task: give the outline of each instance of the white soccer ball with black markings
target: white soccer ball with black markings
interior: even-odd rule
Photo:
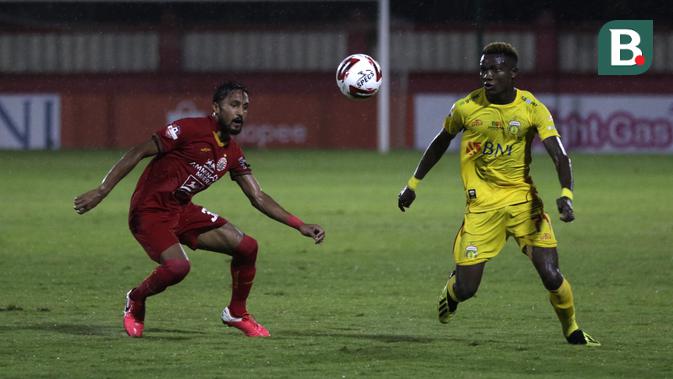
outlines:
[[[365,99],[371,97],[377,93],[382,83],[382,74],[380,66],[373,58],[365,54],[354,54],[345,58],[339,65],[336,72],[336,81],[339,88],[342,93],[349,98],[354,99]]]

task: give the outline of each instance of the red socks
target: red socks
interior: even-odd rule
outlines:
[[[241,317],[247,313],[246,302],[252,286],[256,271],[255,263],[258,249],[258,245],[255,239],[245,235],[238,246],[235,250],[231,264],[232,288],[232,295],[230,303],[228,307],[233,316]]]
[[[257,255],[258,247],[256,240],[246,235],[234,250],[231,265],[232,287],[232,297],[228,307],[232,315],[240,318],[247,313],[246,302],[250,292],[256,272],[255,264]],[[173,259],[165,261],[159,266],[139,285],[129,294],[133,301],[144,301],[148,297],[162,292],[169,286],[179,283],[190,272],[190,261],[181,259]]]
[[[179,283],[190,271],[190,264],[189,260],[175,259],[165,261],[159,266],[139,285],[130,294],[131,299],[135,301],[143,301],[148,297],[159,293],[163,291],[169,286]]]

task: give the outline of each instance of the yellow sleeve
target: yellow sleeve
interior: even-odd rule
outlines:
[[[453,104],[453,105],[449,114],[444,121],[443,128],[450,134],[454,136],[461,132],[463,128],[463,119],[460,112],[459,107],[457,107],[458,102]]]
[[[537,104],[539,106],[534,107],[533,114],[533,118],[532,122],[535,126],[539,135],[540,140],[544,140],[549,137],[560,136],[555,126],[553,118],[551,114],[545,105],[538,101]]]

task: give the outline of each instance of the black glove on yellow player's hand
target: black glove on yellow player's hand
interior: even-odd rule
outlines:
[[[564,222],[571,222],[575,219],[572,200],[565,196],[564,196],[557,199],[556,201],[559,213],[560,213],[560,219]]]
[[[399,209],[403,212],[405,212],[405,208],[409,208],[415,199],[416,196],[414,191],[405,186],[400,192],[398,196],[398,205]]]

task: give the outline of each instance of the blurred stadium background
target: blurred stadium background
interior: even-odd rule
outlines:
[[[150,1],[110,2],[100,1],[0,2],[0,149],[42,149],[125,148],[144,139],[148,134],[175,118],[208,113],[213,86],[226,79],[235,79],[249,86],[252,98],[250,118],[241,139],[245,146],[264,148],[353,149],[422,149],[436,132],[452,101],[478,85],[477,68],[480,46],[493,40],[511,41],[521,54],[519,87],[531,90],[553,110],[569,150],[595,152],[673,152],[673,10],[660,1],[514,1],[251,1],[192,2]],[[378,58],[381,50],[378,36],[380,3],[389,3],[389,74],[385,81],[390,98],[383,146],[377,131],[377,101],[354,102],[341,97],[334,83],[334,67],[348,54],[362,51]],[[596,74],[597,34],[603,23],[615,19],[654,19],[654,61],[645,75],[600,77]]]

